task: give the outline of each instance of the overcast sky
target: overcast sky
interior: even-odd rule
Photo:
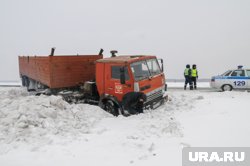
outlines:
[[[230,68],[234,68],[239,64],[244,66],[250,68],[250,0],[129,0],[0,0],[0,80],[19,80],[18,61],[18,55],[49,55],[51,47],[56,47],[56,54],[96,54],[102,47],[105,51],[105,56],[110,56],[109,51],[114,48],[121,54],[152,54],[165,59],[164,60],[167,78],[182,78],[184,69],[186,64],[197,64],[199,72],[200,78],[209,78],[213,75],[219,74]]]

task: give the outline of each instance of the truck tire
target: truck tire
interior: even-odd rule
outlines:
[[[112,100],[107,100],[103,103],[104,107],[104,110],[111,114],[115,116],[118,116],[119,115],[119,111],[117,106],[116,106]]]
[[[21,78],[22,82],[22,86],[25,87],[26,86],[25,81],[25,77],[23,75]]]
[[[28,77],[24,77],[24,83],[25,81],[24,85],[25,83],[25,88],[26,86],[28,91],[29,84],[30,82]]]
[[[221,91],[232,91],[233,87],[231,85],[227,84],[226,84],[224,85],[223,85],[221,89],[223,90]]]
[[[123,97],[122,101],[122,105],[123,105],[125,110],[131,115],[137,114],[139,113],[143,113],[143,105],[147,98],[147,97],[144,93],[140,92],[130,92],[126,94]]]

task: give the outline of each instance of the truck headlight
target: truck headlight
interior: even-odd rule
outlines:
[[[140,91],[139,84],[140,83],[136,82],[134,84],[134,92],[139,92]]]
[[[163,76],[162,81],[162,85],[166,84],[165,83],[165,78]]]

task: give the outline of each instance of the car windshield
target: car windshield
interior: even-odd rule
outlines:
[[[153,76],[161,73],[161,71],[157,60],[155,59],[151,59],[144,61],[140,61],[132,63],[131,65],[131,69],[135,79],[137,81],[145,79],[151,76]]]
[[[229,76],[232,71],[233,70],[229,70],[224,73],[220,75],[222,76]]]

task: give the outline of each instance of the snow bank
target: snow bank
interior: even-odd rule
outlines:
[[[57,136],[61,138],[76,137],[83,133],[84,134],[91,132],[92,127],[98,122],[104,118],[112,116],[98,107],[85,104],[71,105],[64,101],[61,97],[55,96],[29,96],[25,89],[19,88],[7,88],[7,90],[0,90],[0,145],[13,144],[15,147],[18,143],[37,144],[44,145],[53,143],[53,137]]]
[[[111,133],[111,135],[116,135],[115,139],[119,138],[122,140],[121,144],[126,144],[129,142],[134,145],[134,142],[146,140],[150,138],[154,139],[164,137],[182,137],[182,130],[179,122],[174,118],[173,111],[168,111],[168,107],[161,107],[161,109],[153,110],[148,110],[143,114],[127,117],[120,116],[118,117],[114,117],[98,107],[85,104],[73,104],[71,105],[66,102],[59,96],[31,96],[24,88],[0,88],[0,150],[0,154],[15,148],[22,146],[29,147],[29,149],[34,150],[46,145],[56,144],[60,142],[71,142],[78,139],[86,137],[91,134],[102,135]],[[177,104],[174,102],[173,107]]]
[[[70,105],[64,102],[60,97],[50,96],[30,96],[26,91],[19,88],[0,88],[0,163],[6,166],[11,166],[22,165],[31,166],[35,165],[40,166],[63,166],[72,165],[76,166],[87,165],[108,165],[106,166],[118,165],[125,166],[130,165],[141,166],[162,165],[180,166],[182,148],[187,146],[196,147],[214,147],[221,146],[228,147],[232,146],[239,147],[246,147],[250,146],[249,141],[250,137],[249,118],[250,114],[249,109],[250,93],[234,91],[230,92],[217,92],[209,90],[185,91],[181,89],[169,89],[168,93],[170,101],[164,105],[155,110],[148,110],[142,114],[126,117],[121,116],[117,117],[113,117],[102,110],[98,107],[87,105]]]

